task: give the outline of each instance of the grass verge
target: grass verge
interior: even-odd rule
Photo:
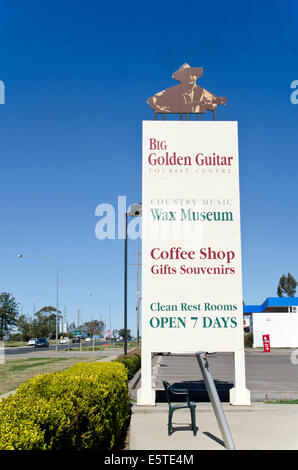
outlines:
[[[23,347],[27,346],[27,342],[15,341],[4,341],[4,344],[5,348],[16,347]]]
[[[74,357],[54,358],[46,357],[19,359],[7,359],[5,363],[0,365],[0,395],[16,389],[21,384],[30,378],[42,373],[62,370],[71,366],[75,363],[84,362],[91,362],[99,359],[97,356],[96,360],[94,357],[82,356],[84,357]],[[101,356],[100,359],[102,359],[107,356]]]

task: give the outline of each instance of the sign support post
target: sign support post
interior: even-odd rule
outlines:
[[[251,405],[250,398],[250,391],[246,388],[245,371],[245,355],[244,350],[234,351],[234,387],[230,391],[230,405]]]
[[[152,370],[151,351],[145,351],[142,346],[141,363],[142,361],[141,378],[141,388],[137,392],[137,405],[155,406],[155,389],[152,388]]]

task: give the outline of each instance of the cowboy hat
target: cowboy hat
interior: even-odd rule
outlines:
[[[201,67],[191,67],[189,64],[185,63],[179,68],[179,70],[173,73],[172,78],[180,82],[184,82],[188,79],[190,75],[192,75],[198,78],[202,76],[203,72],[203,68]]]

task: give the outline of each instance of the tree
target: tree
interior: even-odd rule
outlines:
[[[119,336],[123,338],[124,340],[125,336],[125,329],[120,329],[118,332]],[[129,329],[127,329],[127,338],[130,338],[131,336],[131,330]]]
[[[55,337],[56,333],[56,309],[51,306],[46,306],[36,312],[33,319],[27,318],[27,316],[23,315],[20,316],[17,323],[18,328],[24,340],[28,340],[30,338]],[[58,315],[58,322],[62,317],[59,310]]]
[[[27,319],[26,315],[22,315],[18,318],[17,325],[18,329],[20,333],[23,342],[24,341],[28,341],[32,336],[31,332],[32,330],[32,321]]]
[[[292,273],[288,273],[287,277],[283,274],[280,279],[279,282],[277,290],[277,294],[280,298],[284,296],[284,294],[289,297],[294,297],[296,290],[297,283],[295,279],[291,274]]]
[[[32,323],[32,337],[51,337],[49,336],[55,337],[56,333],[56,308],[49,306],[45,306],[39,310],[35,313],[35,317]],[[58,323],[62,318],[61,311],[58,311]]]
[[[18,319],[17,324],[18,329],[24,341],[28,340],[30,338],[52,337],[54,338],[56,334],[56,309],[51,306],[45,306],[36,312],[33,319],[29,318],[25,315],[21,315]],[[60,310],[58,313],[58,323],[62,317]]]
[[[18,304],[15,299],[11,294],[3,291],[0,295],[0,340],[3,340],[4,336],[8,334],[11,330],[17,323],[17,318],[19,314],[18,308]]]
[[[97,335],[102,336],[104,332],[105,328],[104,322],[101,320],[93,320],[89,322],[85,322],[82,326],[82,331],[87,334],[88,334],[92,337],[93,335]]]

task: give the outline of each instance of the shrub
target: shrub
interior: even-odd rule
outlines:
[[[19,342],[23,340],[21,339],[23,339],[21,334],[17,333],[15,334],[10,334],[9,337],[9,342]]]
[[[247,347],[253,347],[253,333],[249,333],[244,336],[244,346]]]
[[[29,380],[20,386],[15,395],[3,400],[0,404],[0,450],[14,449],[31,450],[39,449],[56,450],[110,450],[114,448],[121,435],[124,424],[128,417],[129,401],[127,386],[127,374],[123,365],[115,363],[94,363],[76,364],[62,372],[55,372],[37,376]]]
[[[141,357],[140,348],[138,348],[132,351],[131,351],[126,355],[123,354],[118,356],[115,360],[115,362],[119,362],[123,364],[127,370],[128,378],[129,381],[136,373],[140,368],[141,366]]]

